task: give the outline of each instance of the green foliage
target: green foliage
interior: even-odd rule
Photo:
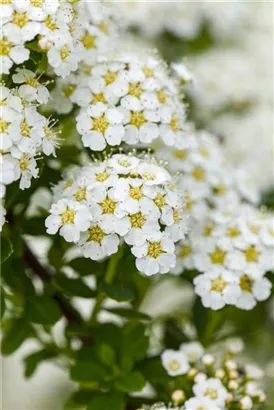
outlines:
[[[4,295],[4,293],[1,287],[1,311],[0,309],[1,317],[2,320],[2,316],[3,318],[5,312],[6,306]]]
[[[9,355],[19,348],[24,341],[33,334],[32,328],[28,322],[25,317],[21,317],[12,320],[7,324],[8,328],[5,331],[2,341],[1,347],[1,351],[3,355]]]
[[[26,299],[25,306],[25,312],[26,316],[31,322],[40,324],[45,325],[52,325],[56,323],[62,316],[60,309],[56,302],[48,296],[44,295],[34,295]]]
[[[125,401],[125,397],[122,393],[114,392],[108,392],[100,394],[94,397],[90,403],[87,408],[87,410],[124,410]]]
[[[12,254],[13,252],[13,248],[12,244],[10,240],[2,236],[1,239],[1,264],[7,260]]]
[[[25,376],[27,379],[31,377],[41,362],[49,359],[53,359],[57,355],[55,350],[53,348],[47,347],[43,349],[42,349],[31,354],[24,358],[25,366]]]
[[[68,296],[73,296],[90,299],[88,298],[93,298],[96,296],[96,292],[88,287],[80,278],[78,279],[67,278],[65,275],[59,274],[54,277],[52,284],[56,287],[56,289]]]
[[[106,294],[109,298],[115,300],[119,302],[126,301],[130,301],[135,298],[134,297],[134,292],[129,288],[128,288],[121,284],[113,284],[111,285],[103,283],[100,287],[100,290]]]

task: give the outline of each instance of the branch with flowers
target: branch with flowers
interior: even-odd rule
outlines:
[[[24,358],[25,375],[28,379],[44,361],[52,361],[66,370],[67,377],[76,385],[64,408],[95,410],[236,410],[267,409],[264,374],[248,357],[256,338],[255,334],[268,327],[267,302],[272,292],[273,214],[247,171],[236,167],[227,159],[222,138],[194,125],[197,103],[189,91],[195,82],[191,73],[182,62],[166,63],[157,51],[139,47],[131,38],[138,33],[161,40],[160,51],[168,57],[179,46],[187,53],[210,47],[218,40],[214,17],[207,15],[204,6],[193,5],[197,27],[176,29],[165,20],[163,34],[155,25],[153,35],[147,26],[133,20],[119,22],[125,4],[106,5],[97,1],[10,0],[2,2],[0,51],[1,61],[1,176],[1,290],[2,354],[8,356],[32,338],[37,342],[37,350]],[[181,289],[182,299],[191,293],[191,303],[171,309],[172,301],[158,315],[152,312],[168,300],[170,283],[174,292]],[[164,290],[149,309],[149,301],[161,286]]]

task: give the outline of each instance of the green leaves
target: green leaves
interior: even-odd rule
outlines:
[[[0,310],[1,314],[1,320],[3,316],[5,311],[6,306],[4,297],[4,293],[2,289],[1,287],[1,312]]]
[[[214,342],[217,330],[218,332],[223,323],[226,310],[224,309],[219,311],[215,311],[208,309],[203,306],[199,297],[196,297],[195,302],[193,308],[193,317],[198,336],[200,341],[206,346]]]
[[[7,330],[4,334],[2,341],[1,350],[3,355],[9,355],[19,348],[24,341],[32,334],[32,330],[29,324],[24,317],[22,317],[17,319],[13,319],[9,324],[9,326]]]
[[[82,276],[94,275],[100,272],[104,266],[104,263],[95,262],[90,259],[86,258],[76,258],[69,262],[69,266],[72,268]]]
[[[100,290],[105,293],[108,297],[119,302],[132,300],[134,297],[134,292],[129,288],[128,288],[121,284],[114,284],[110,285],[105,283],[102,283]]]
[[[60,291],[69,296],[72,296],[86,298],[92,298],[96,296],[96,292],[88,287],[81,279],[74,279],[66,277],[65,275],[58,274],[54,277],[53,281],[53,285]]]
[[[104,309],[111,313],[118,315],[124,318],[130,319],[134,319],[144,321],[149,321],[152,319],[147,314],[128,308],[122,308],[116,307],[118,308],[110,308]]]
[[[124,410],[125,401],[125,397],[122,393],[116,392],[107,392],[102,394],[101,394],[94,397],[90,403],[87,408],[87,410]]]
[[[25,376],[26,378],[30,378],[33,374],[37,368],[38,366],[42,361],[50,359],[56,356],[56,352],[48,347],[41,350],[35,352],[24,358],[25,366]]]
[[[127,373],[123,375],[116,381],[114,385],[116,389],[120,390],[120,391],[128,393],[141,391],[144,388],[145,384],[145,380],[141,373],[137,372],[130,372],[132,373]]]
[[[127,356],[136,360],[141,360],[146,354],[149,344],[149,338],[145,334],[146,329],[144,325],[140,323],[133,322],[129,322],[123,330],[123,339],[122,343],[123,355]]]
[[[13,247],[11,242],[9,239],[2,236],[1,239],[1,264],[4,262],[12,255],[13,251]]]
[[[62,315],[59,307],[53,299],[45,295],[39,296],[32,296],[27,298],[25,306],[25,312],[28,319],[29,320],[34,323],[38,323],[44,325],[52,325],[56,323],[60,319]]]

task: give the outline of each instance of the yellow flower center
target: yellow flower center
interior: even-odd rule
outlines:
[[[214,228],[214,225],[213,224],[209,224],[205,226],[204,229],[203,235],[206,237],[209,237],[211,234]]]
[[[250,231],[255,234],[258,234],[260,230],[260,227],[259,226],[254,224],[250,224],[249,227]]]
[[[29,157],[25,154],[23,154],[19,161],[19,166],[22,171],[24,171],[28,170],[29,162]]]
[[[161,208],[162,207],[166,204],[165,200],[165,196],[159,193],[159,195],[158,193],[154,199],[154,203],[155,203],[157,207]]]
[[[0,55],[4,56],[8,56],[13,45],[13,44],[4,37],[0,41]]]
[[[6,122],[2,119],[0,119],[0,133],[4,133],[6,132],[8,127],[10,124],[9,122]]]
[[[67,209],[64,213],[60,215],[61,217],[61,221],[63,225],[68,224],[73,224],[74,222],[75,215],[75,211],[72,210],[68,208]]]
[[[173,209],[173,219],[175,223],[176,224],[180,223],[180,222],[182,219],[180,212],[176,209]]]
[[[175,360],[171,360],[168,365],[168,368],[172,371],[176,371],[180,369],[180,362],[174,359]]]
[[[74,84],[69,84],[68,86],[64,88],[63,92],[65,96],[69,98],[72,95],[76,88],[76,85]]]
[[[39,83],[36,78],[26,78],[25,80],[26,84],[35,88],[38,88],[39,84]]]
[[[44,22],[46,26],[49,30],[53,31],[57,29],[57,25],[55,20],[54,20],[50,15],[45,18]]]
[[[217,186],[214,189],[214,193],[217,195],[224,195],[227,191],[227,187],[224,185],[221,184]]]
[[[140,128],[143,124],[147,122],[147,120],[145,118],[143,113],[141,112],[131,112],[131,117],[129,123],[134,126],[138,128]]]
[[[261,253],[256,250],[255,246],[251,246],[244,251],[244,252],[246,259],[247,262],[253,263],[257,263],[260,254]]]
[[[148,172],[147,172],[143,174],[143,178],[147,180],[148,181],[154,181],[156,178],[156,176]]]
[[[191,247],[187,245],[186,246],[182,246],[180,250],[179,256],[182,258],[184,258],[190,255],[192,251]]]
[[[236,227],[229,227],[227,231],[227,234],[228,236],[234,238],[232,237],[236,237],[240,235],[240,232],[238,228]]]
[[[44,127],[44,129],[45,137],[49,140],[50,140],[53,134],[52,130],[50,128],[46,127]]]
[[[113,214],[116,208],[117,203],[111,199],[110,198],[106,198],[104,201],[99,204],[100,205],[102,209],[102,213],[105,214]]]
[[[143,71],[146,77],[152,77],[154,73],[153,69],[148,67],[144,67],[146,68],[143,68]]]
[[[86,188],[82,187],[84,188],[80,188],[74,195],[75,199],[80,202],[86,199]]]
[[[93,94],[93,98],[92,103],[94,104],[98,102],[106,103],[106,100],[103,93],[98,93],[100,94]]]
[[[13,14],[12,23],[16,25],[21,28],[22,28],[29,22],[28,17],[26,12],[21,13],[17,12],[14,12]]]
[[[221,293],[223,292],[226,287],[228,283],[220,276],[219,277],[211,281],[211,290]]]
[[[249,276],[245,274],[246,275],[241,276],[240,281],[240,288],[244,291],[251,293],[252,291],[253,281]]]
[[[139,213],[131,214],[130,217],[131,226],[135,228],[142,228],[146,221],[146,218],[144,216],[141,212],[137,212]]]
[[[102,182],[106,181],[109,177],[110,175],[105,171],[97,174],[96,175],[96,179],[98,182]]]
[[[129,85],[129,89],[128,94],[132,96],[134,96],[138,98],[141,96],[142,92],[142,88],[140,83],[130,83]]]
[[[200,154],[204,157],[208,157],[209,153],[208,149],[205,147],[201,146],[199,149]]]
[[[156,93],[158,100],[161,104],[165,104],[167,101],[167,97],[164,91],[162,90],[157,91]]]
[[[170,124],[169,124],[171,129],[175,132],[179,130],[179,124],[178,119],[174,117],[174,118],[171,119]]]
[[[129,192],[129,196],[134,199],[138,201],[142,199],[144,196],[142,188],[142,186],[138,187],[130,187]]]
[[[69,179],[65,181],[65,188],[68,188],[72,186],[73,184],[73,180]]]
[[[107,120],[106,120],[104,115],[101,116],[96,118],[93,118],[93,124],[92,129],[93,129],[104,134],[109,124]]]
[[[91,49],[95,47],[95,40],[96,40],[94,36],[88,33],[86,33],[83,37],[82,35],[81,41],[85,48],[87,49]]]
[[[173,153],[176,158],[180,160],[182,160],[186,158],[187,151],[185,150],[174,150]]]
[[[109,32],[109,28],[107,24],[105,22],[101,22],[98,27],[99,27],[99,28],[103,33],[107,34]]]
[[[213,389],[210,389],[206,390],[206,391],[204,395],[208,397],[213,400],[216,400],[218,397],[217,391]]]
[[[35,7],[40,7],[38,8],[42,7],[43,3],[43,0],[30,0],[31,5]]]
[[[129,162],[127,159],[121,159],[119,160],[118,161],[119,165],[120,165],[127,168],[127,167],[131,166],[130,160]]]
[[[88,241],[91,241],[99,243],[101,245],[103,238],[104,240],[105,234],[103,230],[102,230],[100,226],[96,225],[97,226],[94,226],[88,230],[89,235],[88,237]]]
[[[20,131],[22,136],[26,137],[30,137],[30,133],[31,127],[29,126],[28,125],[25,121],[22,121],[20,125]]]
[[[160,242],[150,242],[148,247],[148,251],[147,255],[151,257],[152,258],[157,259],[159,255],[166,253],[162,248]]]
[[[105,74],[104,79],[107,85],[112,84],[116,79],[118,74],[115,72],[111,72],[109,71]]]
[[[64,46],[60,51],[60,56],[63,61],[67,59],[70,56],[71,52],[67,46]]]
[[[186,211],[190,211],[193,208],[194,202],[187,193],[184,197]]]
[[[197,167],[193,170],[192,175],[197,181],[203,181],[205,178],[205,172],[201,167]]]
[[[213,264],[223,264],[226,256],[226,253],[219,248],[217,248],[213,251],[215,252],[210,253],[209,256]]]

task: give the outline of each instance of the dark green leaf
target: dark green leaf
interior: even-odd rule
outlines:
[[[105,310],[109,311],[109,312],[120,316],[129,319],[134,319],[144,321],[150,321],[151,319],[147,314],[128,308],[106,308]]]
[[[15,292],[21,295],[31,295],[35,293],[35,289],[31,280],[26,274],[25,267],[22,263],[21,259],[17,258],[11,257],[2,265],[2,276],[6,284]]]
[[[208,309],[203,306],[199,297],[196,298],[193,309],[193,314],[194,322],[200,341],[206,346],[213,342],[214,342],[214,338],[217,331],[219,331],[223,324],[224,319],[225,309],[223,309],[220,311],[215,311]]]
[[[127,393],[140,391],[144,388],[145,384],[145,380],[141,373],[137,372],[132,372],[123,375],[115,381],[114,385],[116,389]]]
[[[10,326],[4,335],[2,341],[1,350],[3,355],[9,355],[19,348],[22,343],[30,336],[32,331],[30,326],[24,318],[20,318],[18,319],[14,319],[10,324]]]
[[[134,292],[130,289],[121,284],[113,284],[111,285],[103,283],[100,288],[102,292],[103,292],[110,298],[119,302],[132,300],[134,297]]]
[[[138,368],[148,382],[153,383],[158,383],[167,384],[169,377],[167,373],[162,364],[160,357],[157,357],[153,358],[146,358],[138,367]]]
[[[59,307],[54,300],[47,296],[43,295],[41,296],[36,296],[28,297],[26,301],[25,310],[26,315],[31,322],[37,323],[45,325],[52,325],[60,319],[62,315]]]
[[[37,368],[38,366],[42,361],[50,359],[56,356],[56,352],[49,348],[46,348],[35,352],[24,358],[25,366],[25,376],[26,378],[30,378],[33,374]]]
[[[45,225],[45,218],[43,217],[32,217],[34,218],[25,219],[22,226],[24,234],[27,234],[36,236],[40,235],[43,236],[47,235]]]
[[[4,293],[1,288],[1,320],[3,316],[5,311],[6,306],[4,297]]]
[[[2,236],[1,239],[1,264],[7,260],[11,255],[13,252],[13,248],[12,244],[10,240]]]
[[[96,292],[88,287],[81,279],[75,279],[69,278],[64,275],[59,274],[54,277],[53,282],[54,286],[59,290],[65,294],[69,296],[73,296],[85,298],[92,298],[96,296]]]
[[[72,380],[83,383],[96,386],[102,382],[102,381],[109,376],[109,370],[105,367],[97,360],[95,355],[90,355],[89,360],[78,360],[71,370],[71,376]]]
[[[70,266],[81,275],[86,276],[96,274],[101,271],[102,267],[103,267],[103,263],[96,262],[91,260],[87,258],[77,258],[69,262],[69,266]]]
[[[94,397],[90,403],[87,408],[87,410],[124,410],[125,402],[125,398],[123,394],[118,392],[107,392],[102,394],[101,394]]]
[[[113,367],[113,366],[115,363],[116,358],[115,357],[115,352],[110,345],[107,344],[103,344],[98,347],[98,354],[100,361],[104,364],[109,367]]]
[[[137,360],[141,360],[146,354],[149,344],[149,340],[145,333],[146,328],[143,324],[134,322],[129,322],[124,328],[123,332],[122,351],[123,356],[128,356]]]

